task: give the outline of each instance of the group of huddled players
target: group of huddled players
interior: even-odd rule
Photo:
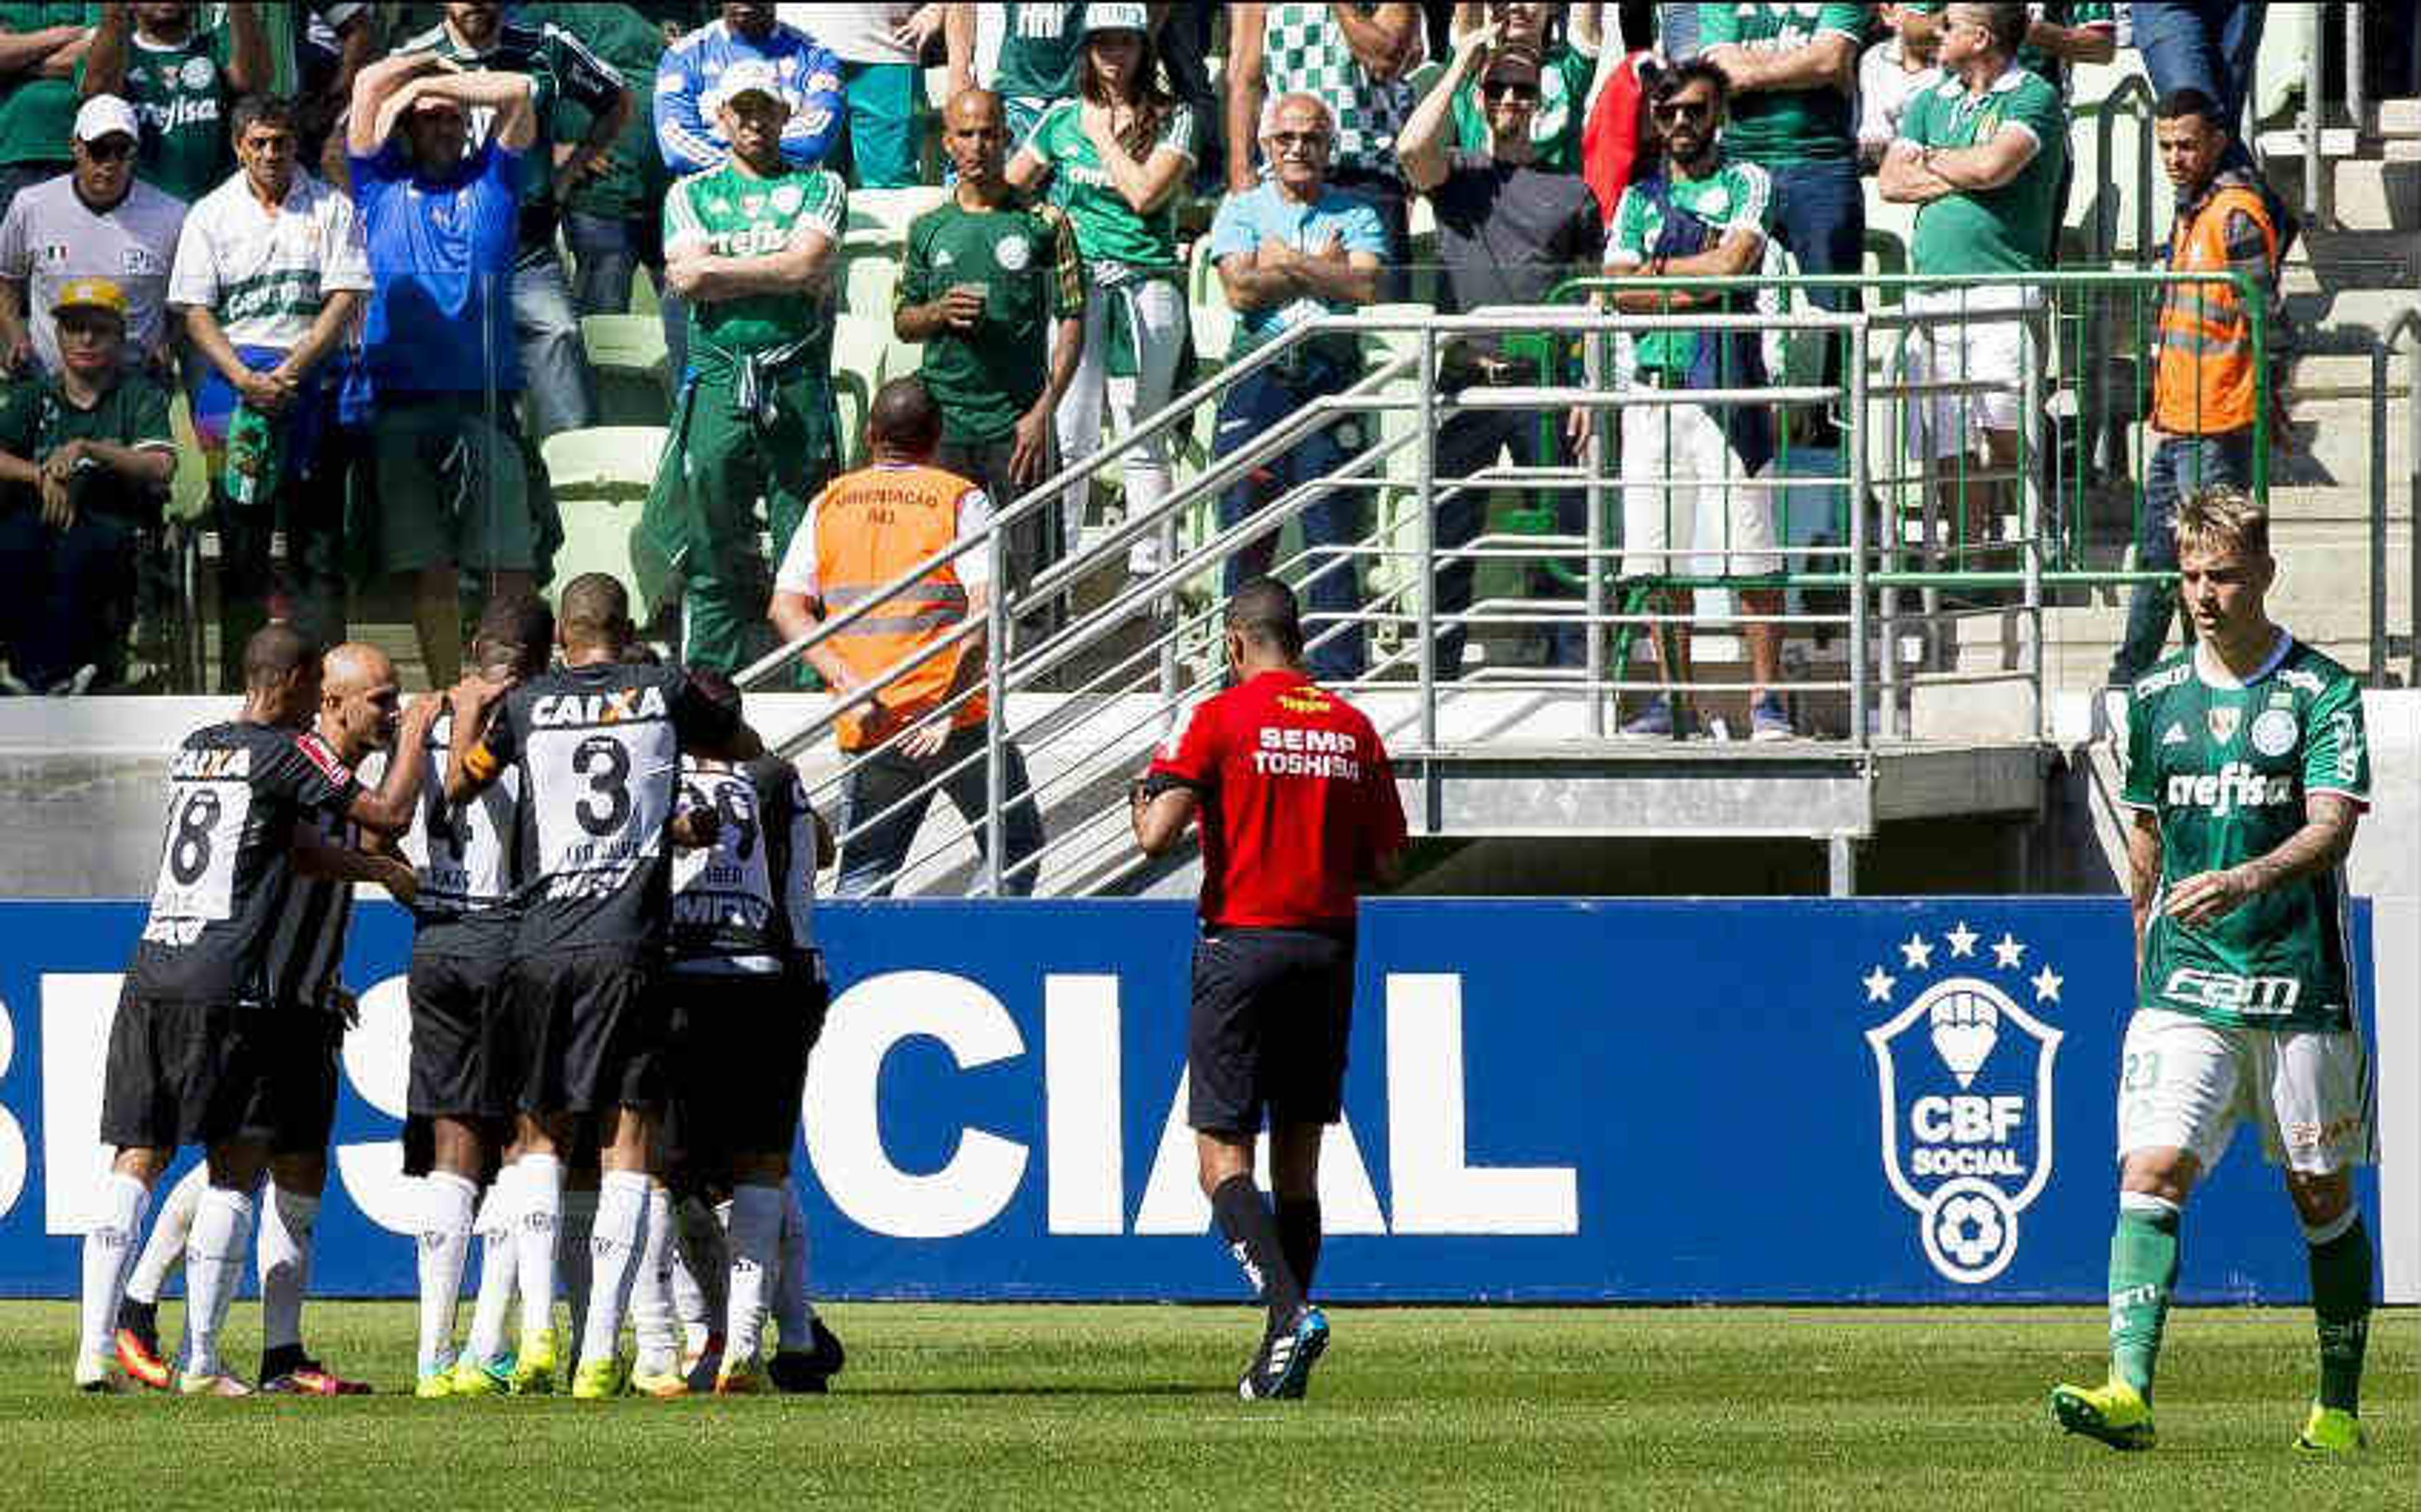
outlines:
[[[173,759],[161,873],[111,1030],[101,1135],[117,1151],[85,1249],[78,1387],[235,1396],[254,1392],[222,1359],[219,1339],[258,1212],[263,1326],[259,1391],[330,1395],[367,1392],[307,1353],[300,1321],[338,1085],[337,1047],[356,1006],[338,980],[352,882],[379,882],[415,913],[405,1172],[425,1177],[416,1395],[427,1397],[553,1392],[562,1375],[575,1398],[826,1390],[845,1355],[806,1299],[807,1231],[789,1174],[809,1054],[830,999],[812,922],[814,876],[833,843],[792,768],[763,751],[726,679],[660,665],[634,634],[620,584],[593,574],[566,585],[557,615],[534,596],[497,600],[479,621],[459,685],[403,709],[392,662],[367,645],[320,652],[284,625],[262,630],[246,647],[243,710],[188,737]],[[185,1338],[172,1364],[156,1332],[160,1289],[181,1260],[186,1272]],[[172,1191],[138,1255],[150,1193],[182,1145],[201,1145],[207,1159]],[[482,1274],[468,1339],[454,1341],[472,1234],[482,1238]],[[570,1293],[571,1333],[554,1326],[557,1291]],[[385,762],[375,788],[354,774],[373,757]],[[626,1314],[637,1333],[635,1357],[619,1348]]]

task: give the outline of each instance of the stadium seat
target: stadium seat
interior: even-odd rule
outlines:
[[[667,413],[673,392],[667,349],[660,319],[648,315],[591,315],[581,318],[583,341],[597,381],[600,424],[606,427],[643,426],[660,423]]]
[[[898,239],[872,232],[851,232],[843,241],[839,276],[842,310],[849,314],[878,320],[887,327],[901,258],[901,245]]]
[[[610,572],[626,585],[636,586],[629,540],[650,490],[668,433],[664,427],[596,427],[549,436],[541,448],[566,537],[554,558],[554,585],[557,588],[585,571]]]
[[[906,366],[895,360],[889,319],[845,313],[836,321],[834,344],[834,389],[839,418],[839,452],[844,468],[863,464],[865,446],[864,429],[872,393],[895,372],[904,373],[913,369],[913,357]]]
[[[854,190],[849,196],[847,231],[852,235],[865,231],[879,231],[894,242],[904,241],[909,226],[915,216],[939,204],[947,192],[938,184],[891,189]]]

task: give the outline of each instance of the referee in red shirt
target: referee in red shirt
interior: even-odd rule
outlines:
[[[1202,704],[1130,794],[1136,841],[1151,856],[1170,849],[1199,812],[1202,862],[1201,936],[1194,953],[1188,1044],[1189,1123],[1196,1130],[1200,1179],[1230,1252],[1269,1309],[1265,1338],[1238,1388],[1244,1398],[1300,1397],[1329,1335],[1325,1316],[1306,1300],[1322,1239],[1317,1177],[1323,1127],[1340,1118],[1354,978],[1356,885],[1397,877],[1407,829],[1384,749],[1369,720],[1305,675],[1297,600],[1286,585],[1265,576],[1242,585],[1227,606],[1224,640],[1237,685]],[[1265,1110],[1270,1127],[1275,1215],[1256,1186],[1253,1150]]]

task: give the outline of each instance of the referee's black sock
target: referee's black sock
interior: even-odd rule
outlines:
[[[1275,1202],[1275,1222],[1282,1252],[1303,1292],[1307,1296],[1313,1288],[1322,1242],[1321,1209],[1318,1197],[1292,1198],[1281,1196]]]
[[[1232,1256],[1275,1320],[1289,1316],[1304,1298],[1289,1262],[1270,1208],[1250,1176],[1240,1174],[1227,1178],[1211,1194],[1213,1213]]]

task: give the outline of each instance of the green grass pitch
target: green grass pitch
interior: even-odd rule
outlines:
[[[0,1303],[0,1483],[8,1507],[249,1505],[400,1509],[679,1505],[721,1509],[832,1502],[907,1507],[1383,1506],[2094,1509],[2413,1507],[2421,1481],[2421,1316],[2382,1311],[2373,1327],[2365,1411],[2373,1446],[2359,1464],[2308,1463],[2290,1450],[2314,1370],[2309,1316],[2294,1309],[2194,1309],[2173,1316],[2163,1370],[2157,1451],[2125,1457],[2052,1428],[2043,1397],[2054,1380],[2099,1378],[2104,1324],[2099,1309],[1342,1310],[1306,1403],[1241,1404],[1231,1391],[1256,1324],[1244,1308],[857,1305],[828,1310],[851,1356],[832,1397],[577,1404],[563,1398],[420,1403],[406,1395],[413,1324],[408,1304],[318,1302],[305,1317],[314,1348],[390,1395],[336,1401],[84,1398],[66,1380],[75,1311],[64,1303]],[[257,1351],[257,1312],[247,1301],[230,1324],[230,1359],[247,1365]]]

